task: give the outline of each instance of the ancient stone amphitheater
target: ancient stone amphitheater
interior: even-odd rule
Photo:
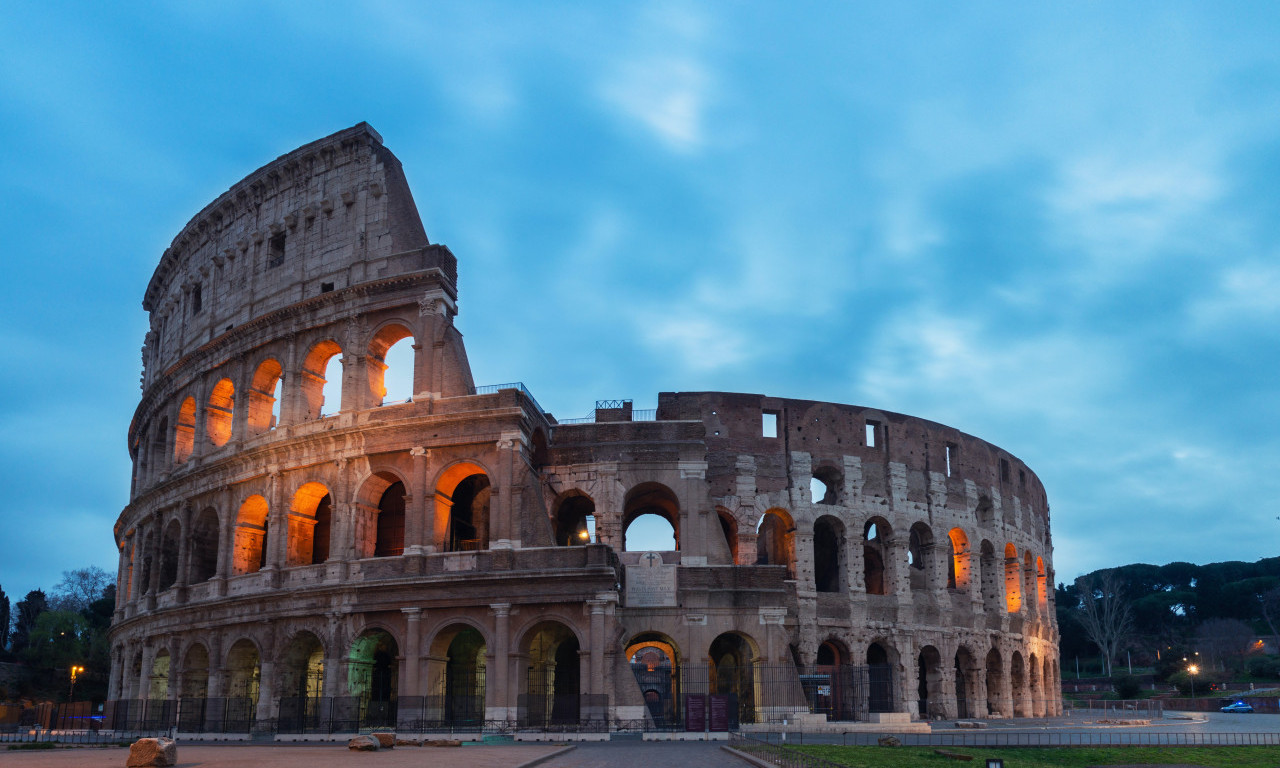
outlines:
[[[429,243],[399,162],[370,127],[362,123],[284,155],[246,177],[196,215],[165,251],[143,297],[151,325],[143,350],[142,396],[127,436],[134,469],[131,498],[114,528],[120,554],[109,717],[194,731],[330,731],[390,725],[402,728],[595,730],[766,726],[783,720],[891,722],[924,718],[1035,716],[1060,712],[1048,503],[1041,482],[1016,456],[951,427],[873,408],[721,392],[660,393],[655,411],[633,410],[630,401],[600,401],[589,419],[557,420],[520,384],[475,386],[457,327],[458,262],[447,246]],[[401,342],[412,346],[412,397],[386,401],[387,352]],[[632,525],[669,529],[675,547],[637,546]]]

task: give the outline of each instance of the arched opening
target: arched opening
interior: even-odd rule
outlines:
[[[183,664],[179,687],[179,697],[183,699],[194,699],[198,700],[206,698],[208,694],[208,682],[210,662],[208,652],[204,645],[196,643],[187,650]]]
[[[260,656],[257,647],[249,639],[240,639],[228,651],[226,668],[227,688],[226,716],[228,720],[228,730],[247,732],[255,720],[260,688]]]
[[[625,649],[636,682],[644,699],[648,714],[657,728],[680,724],[682,718],[683,706],[678,652],[674,643],[667,635],[655,632],[645,632],[634,637]]]
[[[432,672],[434,699],[430,707],[443,724],[455,727],[467,727],[483,725],[485,710],[486,669],[487,648],[483,635],[470,625],[457,624],[446,628],[437,635],[432,647],[434,657],[444,661]]]
[[[1013,651],[1010,663],[1010,680],[1013,703],[1013,717],[1024,717],[1028,716],[1025,705],[1026,695],[1025,671],[1022,656],[1019,651]]]
[[[489,478],[484,469],[477,464],[464,461],[449,466],[437,480],[435,491],[435,519],[434,540],[447,552],[470,551],[487,549],[489,542],[489,524],[492,489]]]
[[[794,542],[795,528],[794,520],[787,511],[779,508],[773,508],[765,512],[757,523],[757,565],[783,565],[787,567],[788,578],[795,578],[794,564],[795,560]]]
[[[323,563],[328,559],[330,544],[331,497],[326,486],[318,482],[308,482],[300,487],[294,494],[288,522],[288,564],[293,566]]]
[[[324,684],[324,648],[317,635],[304,630],[292,638],[281,656],[279,716],[279,731],[289,733],[299,733],[313,729],[319,725],[320,715],[319,700],[323,696]]]
[[[260,495],[254,495],[245,500],[237,515],[233,564],[233,573],[238,574],[255,573],[265,566],[266,562],[268,529],[267,525],[268,507],[266,500]]]
[[[828,466],[823,466],[814,470],[810,485],[811,503],[816,504],[836,505],[840,503],[840,490],[843,484],[842,474],[838,469]]]
[[[175,438],[174,459],[175,463],[184,463],[192,454],[194,447],[194,437],[196,422],[196,402],[194,397],[188,396],[182,401],[175,430]]]
[[[370,343],[366,363],[372,402],[384,405],[411,400],[413,392],[413,336],[405,326],[393,323],[382,328],[377,332]],[[389,383],[394,387],[394,396],[388,388]]]
[[[934,550],[934,537],[931,529],[923,523],[915,523],[909,530],[907,561],[910,588],[914,591],[923,590],[933,587],[932,558]]]
[[[868,713],[894,712],[893,666],[889,650],[879,642],[873,642],[868,647],[866,657],[868,668]]]
[[[282,366],[275,358],[268,358],[259,364],[254,374],[248,396],[247,428],[252,435],[262,434],[275,428],[278,423],[282,381]]]
[[[801,674],[801,682],[812,712],[826,715],[829,721],[846,721],[856,719],[858,680],[854,678],[854,670],[850,663],[850,654],[842,642],[833,638],[825,641],[818,646],[815,667],[810,674]]]
[[[1036,592],[1036,575],[1034,557],[1032,553],[1028,550],[1024,550],[1022,569],[1023,589],[1022,593],[1025,597],[1029,609],[1035,608]]]
[[[404,548],[406,489],[404,483],[398,480],[390,485],[382,494],[379,500],[376,524],[376,534],[373,553],[374,557],[402,556]]]
[[[220,526],[217,511],[210,507],[200,512],[195,521],[190,542],[190,553],[189,582],[200,583],[214,577],[217,572],[217,565],[220,542]]]
[[[942,678],[941,655],[934,646],[926,646],[921,649],[918,659],[918,677],[917,681],[918,709],[920,717],[925,718],[944,715],[941,685]]]
[[[164,590],[171,588],[177,581],[179,554],[182,539],[180,522],[173,520],[165,527],[161,545],[160,558],[159,589]]]
[[[160,472],[169,467],[169,455],[167,451],[167,443],[169,432],[169,423],[167,417],[162,417],[152,435],[149,453],[150,457],[149,465],[154,473]]]
[[[870,595],[888,595],[888,582],[885,564],[887,560],[888,538],[891,534],[891,530],[886,520],[877,517],[870,520],[864,525],[864,583],[866,593]]]
[[[234,386],[230,378],[223,378],[213,387],[207,407],[206,430],[210,443],[215,447],[224,445],[230,438],[232,433],[234,406]]]
[[[730,557],[730,562],[734,564],[738,563],[739,551],[738,524],[736,517],[728,510],[723,508],[718,508],[717,513],[720,529],[725,541]]]
[[[591,497],[575,492],[561,501],[555,513],[555,544],[567,546],[595,543],[595,505]]]
[[[580,720],[580,643],[574,632],[563,624],[555,621],[543,621],[527,631],[522,643],[527,665],[525,672],[525,689],[519,700],[519,720],[522,727],[542,727],[575,724]]]
[[[975,511],[976,518],[980,527],[987,528],[994,526],[995,520],[994,506],[990,498],[984,495],[979,498]]]
[[[1060,690],[1060,685],[1057,679],[1057,666],[1051,658],[1047,657],[1043,661],[1042,682],[1044,716],[1053,716],[1059,714],[1057,705],[1058,697],[1053,693]]]
[[[1003,661],[998,650],[992,648],[986,656],[986,676],[987,706],[990,716],[1008,716],[1002,700],[1004,685]]]
[[[166,700],[170,697],[168,692],[171,666],[171,658],[168,650],[161,649],[154,658],[149,677],[147,696],[148,700]]]
[[[746,636],[736,632],[728,632],[717,636],[710,646],[708,653],[710,660],[710,693],[729,696],[730,729],[737,728],[740,723],[752,723],[756,721],[756,672],[755,665],[756,653],[753,641]]]
[[[628,492],[624,503],[623,528],[624,551],[671,551],[680,549],[680,516],[678,499],[670,489],[658,483],[641,483]]]
[[[948,589],[968,590],[970,586],[970,546],[966,534],[959,528],[952,528],[948,534],[950,553],[948,568]]]
[[[1005,589],[1006,611],[1011,614],[1016,613],[1021,609],[1021,582],[1019,562],[1017,551],[1012,543],[1007,543],[1005,549],[1005,561],[1004,565],[1005,575]]]
[[[973,655],[964,646],[960,646],[957,650],[954,660],[954,671],[956,706],[956,717],[962,719],[980,716],[980,710],[976,705],[974,694],[977,670]]]
[[[815,584],[817,592],[840,592],[844,590],[845,563],[844,558],[844,525],[833,516],[822,516],[814,523],[813,549],[815,576]]]
[[[332,340],[324,340],[313,346],[305,359],[301,373],[301,383],[302,397],[306,410],[305,419],[314,419],[337,413],[341,407],[343,371],[341,347]]]
[[[993,544],[988,540],[983,540],[980,547],[981,590],[984,610],[993,615],[999,613],[1002,607],[1003,577],[995,552]]]
[[[1048,609],[1048,596],[1046,572],[1042,557],[1036,557],[1035,560],[1037,592],[1037,602],[1040,614],[1046,614]]]
[[[386,630],[372,629],[362,633],[352,645],[349,656],[348,693],[360,700],[366,712],[363,725],[367,727],[383,727],[395,725],[396,719],[396,704],[398,688],[398,664],[399,652],[396,640]]]
[[[1043,691],[1041,683],[1041,670],[1038,657],[1034,653],[1029,655],[1028,664],[1028,691],[1031,699],[1029,715],[1035,717],[1043,716]]]

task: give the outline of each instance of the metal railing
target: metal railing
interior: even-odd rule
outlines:
[[[533,404],[538,411],[545,414],[545,410],[541,406],[528,388],[521,382],[512,382],[508,383],[478,386],[475,388],[474,394],[478,395],[495,393],[501,390],[517,390],[524,394]]]
[[[845,765],[826,760],[817,756],[789,748],[779,743],[774,743],[736,732],[732,732],[729,738],[729,746],[732,748],[782,768],[847,768]]]
[[[1064,700],[1064,707],[1069,708],[1072,714],[1081,712],[1097,716],[1122,718],[1138,716],[1144,716],[1150,718],[1163,718],[1166,702],[1160,699],[1118,700],[1086,699],[1088,700]]]
[[[1168,746],[1280,746],[1280,732],[1182,732],[1106,729],[1094,731],[1023,731],[993,729],[974,731],[960,731],[924,734],[863,732],[808,734],[801,732],[750,734],[750,740],[778,745],[829,744],[838,743],[844,746],[878,746],[882,737],[891,736],[903,746],[939,748],[944,747],[1054,747]]]

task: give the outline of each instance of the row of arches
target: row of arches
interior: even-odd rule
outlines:
[[[238,434],[246,439],[270,432],[279,425],[317,419],[350,408],[368,407],[405,401],[412,398],[417,346],[408,324],[391,320],[376,329],[355,366],[336,339],[327,336],[310,345],[294,370],[287,371],[280,355],[270,354],[257,362],[238,385],[234,376],[216,372],[206,395],[197,391],[178,396],[176,414],[162,413],[154,423],[143,428],[137,447],[137,480],[145,482],[168,468],[185,463],[196,453],[221,447]],[[365,372],[364,388],[357,385],[351,397],[344,397],[344,381],[357,375],[359,368]]]

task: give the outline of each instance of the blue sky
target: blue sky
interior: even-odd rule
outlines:
[[[1280,5],[1265,3],[771,3],[11,3],[0,13],[0,210],[5,278],[0,284],[0,467],[5,487],[0,585],[14,599],[90,562],[115,570],[111,525],[128,498],[127,426],[138,398],[143,289],[164,248],[192,215],[248,172],[304,143],[367,119],[403,162],[429,235],[459,256],[462,328],[478,383],[523,380],[557,416],[584,416],[597,398],[634,398],[637,408],[654,407],[659,390],[734,390],[875,406],[945,422],[1002,446],[1035,468],[1050,493],[1058,578],[1125,562],[1248,560],[1280,554],[1280,45]]]

